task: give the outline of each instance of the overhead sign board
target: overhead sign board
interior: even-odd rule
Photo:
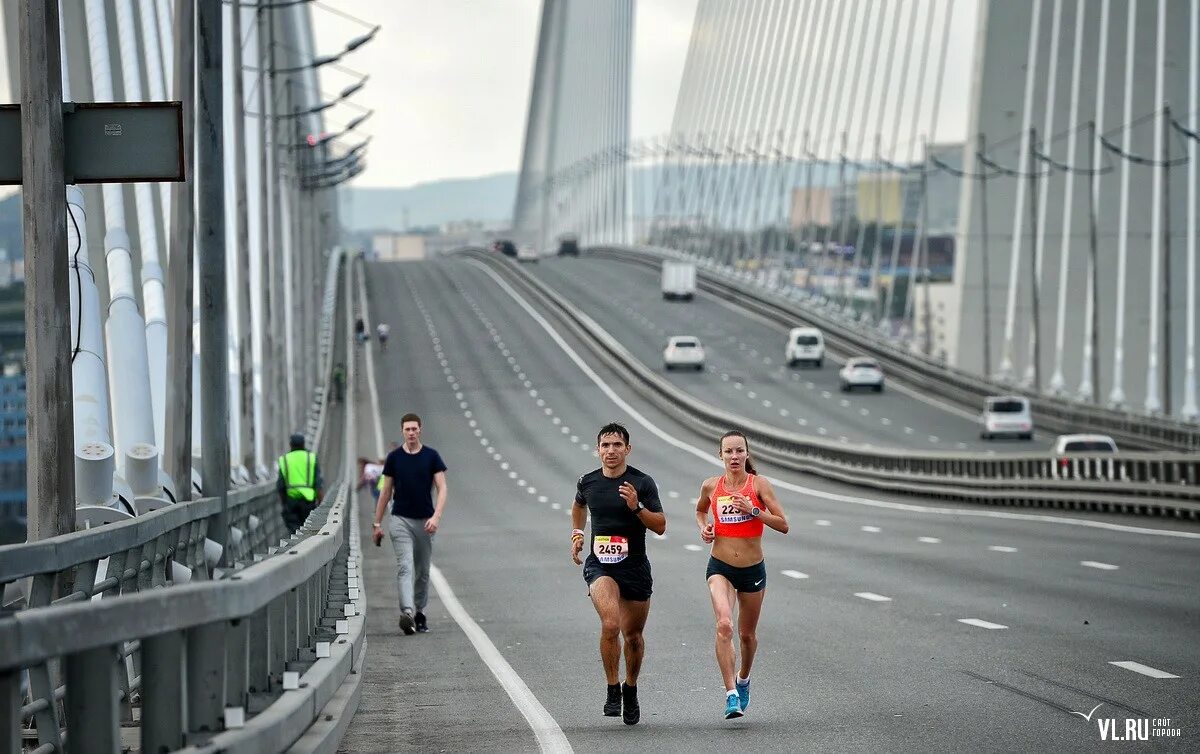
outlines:
[[[185,180],[184,168],[182,106],[181,102],[138,102],[134,103],[64,103],[64,121],[65,181],[69,184],[102,183],[175,182]],[[22,180],[21,122],[20,105],[0,105],[0,185],[20,184]]]

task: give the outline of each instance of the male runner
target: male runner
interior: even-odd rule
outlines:
[[[643,630],[647,619],[652,588],[651,566],[646,555],[645,532],[649,529],[660,535],[665,532],[666,522],[655,483],[652,478],[625,462],[631,449],[628,430],[619,423],[610,423],[601,428],[597,436],[597,450],[602,467],[580,477],[572,512],[571,556],[574,563],[584,565],[584,578],[589,586],[589,595],[601,621],[600,653],[607,682],[607,695],[603,710],[606,716],[623,715],[624,724],[633,725],[641,719],[637,695],[637,681],[644,654]],[[583,562],[579,557],[585,542],[584,526],[590,513],[592,522],[589,554]],[[623,685],[617,684],[623,638],[626,680]]]

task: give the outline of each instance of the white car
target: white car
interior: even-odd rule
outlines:
[[[518,246],[516,258],[518,262],[530,262],[535,263],[539,260],[539,255],[532,244],[522,244]]]
[[[795,327],[790,330],[785,348],[785,361],[790,366],[802,362],[814,364],[817,368],[822,367],[825,353],[825,344],[822,333],[819,329],[811,327]]]
[[[840,385],[843,392],[847,392],[856,387],[867,387],[872,388],[877,392],[882,392],[884,385],[884,374],[876,359],[865,357],[852,357],[847,360],[844,367],[839,372]]]
[[[705,351],[699,339],[691,336],[672,336],[663,352],[663,356],[665,369],[669,371],[677,367],[691,368],[703,370],[705,362]]]
[[[981,418],[981,439],[988,440],[1003,435],[1012,435],[1025,440],[1032,439],[1034,432],[1034,424],[1028,399],[1018,396],[992,396],[985,399],[985,406]]]
[[[1060,435],[1056,440],[1053,451],[1056,456],[1061,456],[1073,453],[1117,453],[1119,448],[1111,436],[1095,434],[1073,434],[1071,435]]]

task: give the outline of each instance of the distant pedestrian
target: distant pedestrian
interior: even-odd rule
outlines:
[[[339,362],[334,367],[332,371],[334,402],[343,403],[345,399],[346,369],[343,363]]]
[[[278,465],[277,490],[280,497],[282,518],[290,533],[294,532],[302,526],[309,513],[315,508],[322,496],[323,484],[319,465],[315,454],[305,449],[305,437],[301,434],[297,433],[290,436],[290,451],[279,458]]]
[[[376,332],[380,347],[381,350],[386,351],[388,340],[390,333],[390,327],[387,323],[381,322],[376,325]]]
[[[387,528],[397,560],[397,585],[400,611],[399,626],[406,635],[428,631],[425,609],[428,599],[429,570],[434,536],[438,529],[447,499],[446,465],[437,451],[421,443],[422,422],[418,415],[410,413],[401,417],[404,444],[388,453],[382,473],[383,485],[375,510],[373,538],[376,545],[380,544],[384,535],[383,520],[390,504],[390,514]],[[436,506],[431,493],[434,487],[437,491]]]
[[[355,338],[357,343],[362,344],[366,342],[370,338],[366,330],[366,325],[364,319],[361,317],[357,317],[355,323]]]

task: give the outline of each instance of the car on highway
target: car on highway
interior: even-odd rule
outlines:
[[[1114,439],[1110,436],[1097,434],[1070,434],[1058,436],[1054,445],[1053,451],[1056,456],[1062,456],[1074,453],[1118,453],[1118,447]]]
[[[1034,432],[1034,424],[1028,399],[1020,396],[990,396],[985,399],[984,409],[981,418],[981,439],[989,440],[1005,434],[1026,440],[1032,439]]]
[[[557,252],[558,256],[579,256],[580,250],[577,237],[573,234],[564,234],[559,237],[559,244]]]
[[[518,246],[517,251],[516,258],[518,262],[522,262],[535,263],[539,261],[539,256],[535,248],[532,244],[523,243]]]
[[[809,363],[818,368],[822,367],[825,354],[825,344],[822,332],[818,329],[813,327],[795,327],[789,331],[785,349],[785,360],[789,367],[799,363]]]
[[[884,375],[882,369],[876,360],[869,357],[859,356],[849,358],[839,373],[840,386],[843,392],[848,392],[854,388],[861,387],[871,388],[877,392],[882,392],[884,387]]]
[[[513,257],[517,257],[517,250],[516,246],[511,240],[503,239],[496,239],[492,245],[492,251],[500,253],[506,256]]]
[[[692,368],[698,370],[704,369],[705,359],[705,350],[699,339],[692,336],[671,336],[663,353],[664,367],[668,371],[678,368]]]

